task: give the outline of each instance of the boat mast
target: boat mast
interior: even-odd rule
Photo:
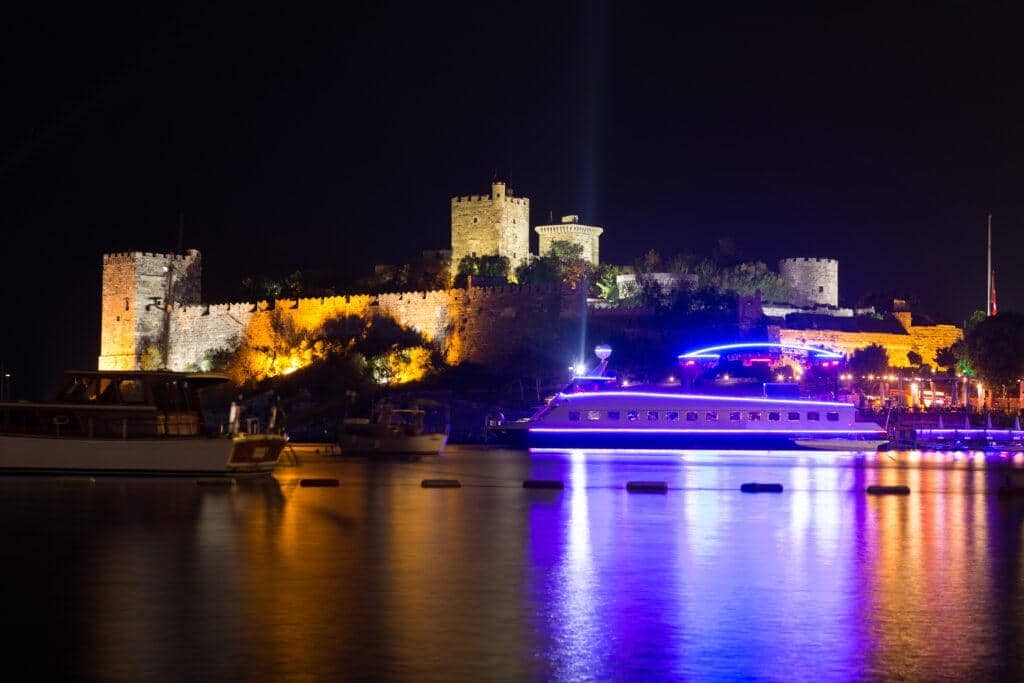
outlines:
[[[987,317],[992,315],[992,215],[989,211],[987,223],[987,290],[986,305],[985,309]]]

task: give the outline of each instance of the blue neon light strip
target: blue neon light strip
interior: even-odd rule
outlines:
[[[609,391],[604,391],[596,393],[559,394],[558,398],[568,401],[575,398],[588,397],[639,397],[677,399],[677,398],[712,401],[740,401],[745,403],[799,405],[808,406],[851,407],[850,403],[829,402],[785,399],[773,399],[746,397],[717,396],[652,392]]]
[[[610,428],[570,427],[530,427],[529,432],[548,433],[630,433],[639,434],[644,433],[667,434],[683,433],[688,434],[731,434],[735,435],[766,434],[790,435],[797,434],[832,434],[836,435],[851,434],[885,434],[883,429],[852,429],[836,430],[792,429],[755,429],[735,428],[731,429],[715,428]]]
[[[679,359],[687,358],[720,359],[720,351],[745,348],[774,348],[782,350],[797,350],[806,351],[819,358],[829,358],[840,359],[844,358],[843,354],[811,346],[796,344],[788,344],[765,342],[756,342],[752,343],[739,343],[709,347],[689,352],[678,356]]]
[[[612,376],[574,376],[573,380],[600,381],[614,381],[619,378]]]

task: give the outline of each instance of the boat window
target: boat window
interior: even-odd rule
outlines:
[[[620,411],[608,411],[608,419],[610,420],[614,420],[616,421],[620,419]]]
[[[753,411],[748,413],[748,421],[760,421],[762,418],[762,413],[759,411]]]
[[[160,410],[167,411],[172,411],[176,410],[173,394],[169,388],[167,383],[163,382],[154,382],[151,387],[155,406]]]
[[[820,413],[816,411],[809,411],[807,414],[808,421],[820,421]]]
[[[666,411],[666,419],[669,421],[679,421],[679,413],[676,411]]]
[[[695,411],[688,411],[686,414],[686,421],[698,421],[698,413]]]
[[[717,411],[709,411],[705,413],[705,421],[717,421],[718,417]]]
[[[730,421],[740,421],[741,419],[741,412],[739,411],[731,411],[729,417]]]
[[[579,421],[580,419],[580,412],[578,411],[570,411],[568,415],[570,421]]]
[[[659,419],[659,415],[658,411],[647,411],[647,421],[656,421]]]
[[[596,421],[600,420],[600,411],[595,410],[587,411],[587,417],[588,421]]]
[[[120,381],[118,385],[118,392],[123,403],[145,403],[146,400],[144,383],[137,379],[126,379]]]
[[[786,418],[790,421],[796,421],[800,420],[800,413],[796,411],[789,411]]]
[[[780,419],[780,413],[775,411],[772,411],[768,413],[768,420],[771,421],[779,421]]]
[[[839,421],[839,413],[835,411],[830,411],[826,413],[826,419],[831,422],[835,422]]]
[[[639,411],[635,410],[627,411],[627,421],[637,421],[638,419]]]

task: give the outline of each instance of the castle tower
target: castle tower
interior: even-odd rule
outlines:
[[[580,224],[578,215],[562,216],[560,224],[548,225],[539,225],[535,229],[539,236],[539,247],[538,254],[542,256],[550,252],[552,241],[565,241],[582,246],[582,258],[596,267],[599,263],[599,237],[603,232],[603,228]]]
[[[115,370],[154,369],[165,366],[169,348],[171,316],[167,305],[199,304],[201,285],[201,254],[196,250],[188,250],[184,255],[132,252],[103,255],[101,345],[98,366],[99,370]]]
[[[808,307],[821,305],[838,307],[838,263],[837,259],[821,258],[787,258],[779,261],[779,271],[789,288],[789,303],[802,307]]]
[[[511,271],[529,259],[529,198],[514,197],[504,182],[492,182],[490,196],[472,196],[452,197],[451,202],[451,271],[453,276],[457,273],[460,260],[465,256],[474,255],[478,256],[493,255],[504,256],[509,259]]]

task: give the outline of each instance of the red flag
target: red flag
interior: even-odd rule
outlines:
[[[990,311],[990,315],[993,316],[997,315],[997,301],[996,294],[995,275],[993,270],[992,274],[991,291]]]

